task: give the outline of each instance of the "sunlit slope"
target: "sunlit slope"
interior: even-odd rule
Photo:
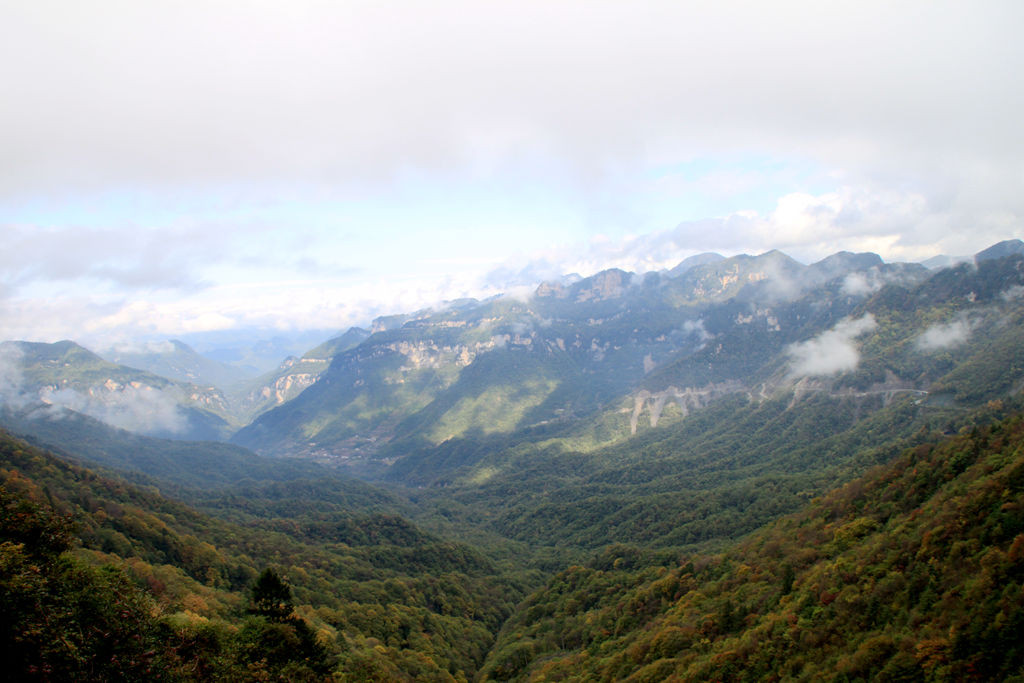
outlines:
[[[462,438],[489,437],[546,424],[567,422],[605,409],[676,361],[703,352],[755,316],[771,320],[771,329],[785,323],[784,333],[751,341],[743,358],[756,366],[806,329],[816,330],[843,316],[864,299],[864,292],[843,295],[841,279],[855,272],[881,281],[891,277],[874,255],[841,255],[804,267],[778,251],[760,255],[714,260],[670,273],[650,273],[642,277],[614,269],[571,283],[547,283],[523,300],[505,297],[483,302],[464,301],[443,311],[430,311],[380,320],[371,336],[356,347],[337,355],[317,383],[292,400],[265,414],[235,436],[237,442],[267,453],[313,454],[348,464],[400,457],[398,450]],[[751,368],[736,362],[713,378],[746,377]],[[831,288],[809,304],[797,304],[828,283]]]
[[[395,459],[384,475],[392,481],[418,487],[422,498],[442,508],[451,500],[464,506],[464,515],[507,537],[539,546],[586,549],[612,542],[635,542],[657,547],[715,543],[742,535],[892,456],[899,448],[956,429],[967,413],[992,401],[1015,400],[1024,384],[1024,307],[1021,258],[1013,257],[943,274],[941,280],[910,287],[890,285],[859,301],[830,327],[801,327],[804,336],[784,345],[744,381],[667,390],[640,389],[587,419],[533,425],[510,434],[479,433],[438,443],[398,444],[385,451]],[[825,320],[836,319],[825,306]]]
[[[276,370],[252,380],[233,395],[234,411],[248,423],[260,414],[298,396],[304,390],[315,383],[328,368],[333,357],[356,346],[369,336],[369,332],[360,328],[350,328],[346,332],[319,345],[299,357],[290,357],[284,360]]]

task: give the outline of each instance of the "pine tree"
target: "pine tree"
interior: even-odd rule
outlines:
[[[253,586],[252,591],[253,606],[251,611],[274,622],[283,622],[289,619],[293,609],[291,588],[272,568],[266,568],[260,575]]]

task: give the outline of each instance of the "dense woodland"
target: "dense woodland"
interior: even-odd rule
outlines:
[[[544,582],[542,572],[517,570],[468,546],[443,541],[399,517],[335,515],[330,521],[258,517],[243,526],[219,520],[140,487],[95,474],[8,436],[2,447],[2,645],[5,658],[24,680],[473,680],[624,680],[815,680],[823,676],[840,680],[998,680],[1024,673],[1024,483],[1024,416],[992,404],[955,436],[924,442],[719,552],[682,552],[630,544],[611,544]]]
[[[525,602],[505,626],[484,670],[484,680],[732,680],[1003,680],[1024,675],[1024,425],[1019,414],[938,443],[924,443],[821,498],[717,555],[683,554],[668,559],[630,546],[611,546],[588,563],[567,568]]]
[[[469,547],[441,540],[394,516],[336,517],[327,522],[269,519],[246,525],[226,523],[163,497],[154,491],[97,475],[6,435],[1,442],[3,507],[3,646],[26,680],[138,680],[163,676],[171,680],[252,679],[319,680],[331,671],[346,672],[359,681],[376,671],[383,681],[398,673],[420,680],[456,680],[473,676],[491,645],[496,632],[537,577],[499,571],[491,560]],[[259,576],[268,569],[288,587],[287,610],[269,611],[259,606]]]

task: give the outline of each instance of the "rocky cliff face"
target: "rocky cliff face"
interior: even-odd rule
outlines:
[[[262,377],[251,383],[246,391],[235,400],[235,413],[244,417],[244,422],[248,422],[260,414],[293,399],[318,381],[329,366],[334,356],[358,345],[370,335],[369,331],[358,328],[351,328],[344,333],[327,341],[298,358],[292,357],[285,359],[276,371]]]

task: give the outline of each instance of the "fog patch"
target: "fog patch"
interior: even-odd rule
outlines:
[[[519,285],[511,287],[497,296],[502,299],[507,299],[521,303],[528,304],[533,300],[536,290],[536,285]]]
[[[174,343],[168,340],[161,341],[141,341],[137,342],[125,341],[118,342],[110,346],[106,351],[108,353],[122,355],[145,355],[152,354],[156,355],[171,354],[176,351],[176,347]]]
[[[685,321],[681,329],[687,333],[692,333],[696,332],[705,335],[710,336],[707,332],[704,325],[703,319],[699,319],[695,320],[691,320]]]
[[[680,329],[685,336],[690,336],[695,337],[701,345],[710,339],[714,336],[706,330],[703,319],[698,319],[694,321],[692,320],[685,321]]]
[[[878,275],[877,270],[869,273],[856,272],[850,273],[844,278],[841,288],[841,292],[846,295],[853,296],[867,296],[881,289],[884,283]]]
[[[934,324],[925,330],[916,340],[916,346],[922,351],[928,352],[951,348],[962,344],[966,342],[974,326],[966,318],[962,317],[948,323]]]
[[[843,295],[858,297],[868,296],[880,290],[886,285],[892,284],[905,287],[912,286],[921,280],[914,270],[907,269],[894,266],[874,266],[864,271],[848,273],[843,279],[840,290]]]
[[[769,297],[777,301],[792,301],[799,297],[803,290],[800,282],[792,277],[780,264],[771,262],[764,268],[765,279],[759,282]]]
[[[1,344],[0,349],[0,405],[16,408],[22,407],[29,401],[23,390],[23,379],[22,365],[23,351],[14,344]]]
[[[860,361],[860,352],[853,340],[877,328],[877,323],[873,315],[868,314],[858,319],[845,318],[834,327],[809,340],[793,344],[788,347],[788,353],[790,357],[790,374],[794,377],[820,376],[831,375],[854,370]]]
[[[521,337],[531,336],[534,332],[534,326],[532,321],[517,321],[510,324],[508,328],[512,334]]]
[[[87,391],[68,388],[54,390],[47,388],[40,392],[40,399],[51,407],[51,416],[62,417],[61,410],[68,410],[87,415],[112,426],[134,432],[179,434],[185,431],[188,426],[186,418],[180,409],[179,398],[174,391],[162,390],[144,385],[131,384],[112,388],[93,388]]]
[[[1012,301],[1024,297],[1024,285],[1013,285],[999,294],[1004,301]]]

